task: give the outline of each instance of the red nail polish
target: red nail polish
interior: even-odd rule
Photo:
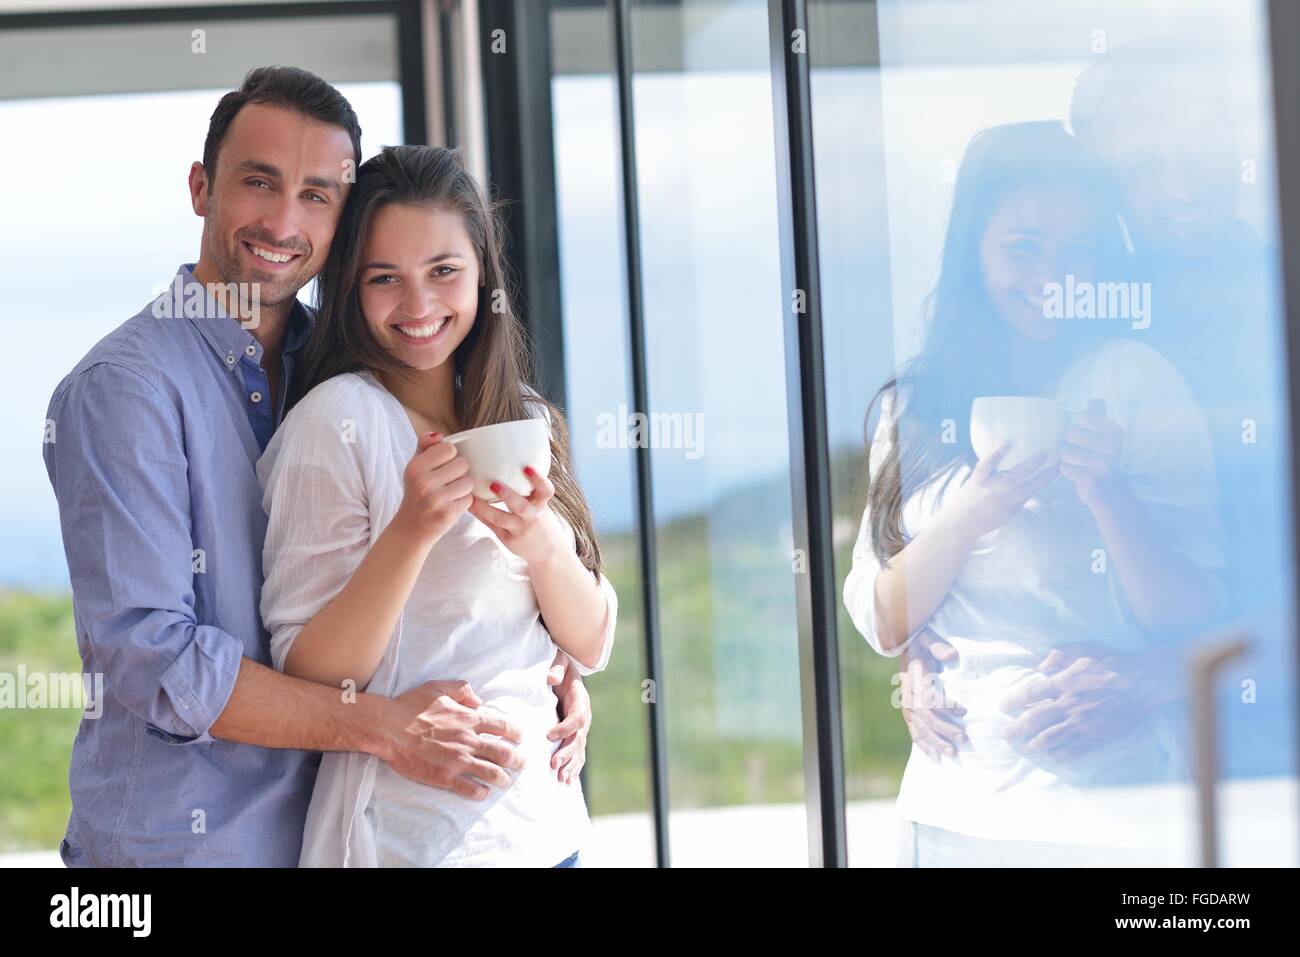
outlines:
[[[495,493],[500,494],[502,489],[500,483],[493,481],[490,486],[491,490]]]
[[[531,466],[525,466],[523,471],[529,476],[533,476],[536,474],[534,470]]]

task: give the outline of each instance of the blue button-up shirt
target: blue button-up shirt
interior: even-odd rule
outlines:
[[[44,460],[58,503],[73,594],[76,634],[86,673],[103,675],[102,715],[83,718],[74,745],[69,778],[73,809],[60,855],[69,866],[230,865],[296,866],[319,753],[268,749],[212,738],[208,732],[229,700],[243,656],[270,666],[269,641],[259,615],[265,517],[255,465],[278,423],[262,362],[262,346],[242,324],[227,315],[185,265],[167,292],[96,344],[56,389],[49,404]],[[296,357],[314,318],[300,303],[292,309],[285,337],[278,409],[283,411]]]

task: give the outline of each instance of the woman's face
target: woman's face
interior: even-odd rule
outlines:
[[[365,320],[375,340],[413,368],[425,371],[442,365],[464,339],[475,321],[478,300],[480,268],[475,251],[460,215],[437,208],[388,204],[375,213],[362,253],[359,299]]]
[[[1095,280],[1100,224],[1082,193],[1066,186],[1043,185],[1015,190],[1006,194],[992,212],[980,241],[980,264],[986,292],[997,314],[1027,338],[1043,341],[1053,339],[1060,330],[1059,310],[1049,309],[1050,291],[1044,289],[1050,282],[1062,285],[1059,302],[1063,306],[1068,275],[1073,275],[1075,283]]]

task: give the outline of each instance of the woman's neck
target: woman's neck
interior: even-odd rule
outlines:
[[[448,435],[462,430],[455,411],[454,362],[448,361],[435,368],[427,370],[402,370],[375,372],[376,376],[384,387],[398,399],[407,411],[417,431],[440,431]]]
[[[1016,334],[1009,342],[1008,367],[1010,380],[1007,391],[1012,394],[1035,394],[1051,384],[1061,372],[1060,366],[1064,349],[1061,342],[1036,340]]]

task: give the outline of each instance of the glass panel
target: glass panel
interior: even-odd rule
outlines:
[[[638,168],[651,421],[641,433],[652,449],[665,677],[659,699],[666,705],[673,864],[805,865],[807,860],[789,474],[774,150],[766,4],[760,0],[741,2],[636,3],[632,9],[636,159]]]
[[[840,623],[851,864],[1195,864],[1197,852],[1188,660],[1224,630],[1247,637],[1250,653],[1229,663],[1216,682],[1222,772],[1220,838],[1227,865],[1297,863],[1289,467],[1265,4],[1056,2],[810,2],[816,162],[838,577],[846,600]]]
[[[211,112],[229,86],[217,86],[213,70],[233,85],[257,62],[246,59],[270,41],[306,65],[318,60],[310,38],[332,43],[321,74],[335,83],[356,109],[363,127],[363,154],[369,157],[383,144],[402,142],[401,93],[396,78],[396,34],[391,17],[350,19],[342,30],[337,20],[231,21],[210,28],[208,60],[189,53],[190,28],[138,27],[17,31],[0,36],[0,56],[9,62],[64,63],[62,71],[12,71],[1,84],[0,117],[13,148],[0,154],[0,181],[16,187],[5,191],[5,215],[0,220],[0,323],[19,362],[0,382],[0,403],[12,421],[33,426],[0,431],[0,455],[7,463],[0,485],[0,670],[13,672],[20,663],[32,673],[80,673],[57,508],[35,440],[54,387],[95,342],[131,316],[169,283],[180,263],[197,259],[202,222],[190,209],[185,182],[191,162],[200,158]],[[45,710],[0,722],[0,851],[58,847],[70,810],[66,774],[79,712]],[[133,69],[133,58],[173,50],[182,39],[186,60],[150,60],[150,72]],[[67,53],[87,46],[95,48],[95,74],[80,75]],[[353,57],[346,56],[352,36],[369,40]],[[225,39],[257,37],[257,45],[225,45]],[[158,70],[158,63],[175,61],[174,71]],[[195,75],[211,85],[192,87]],[[375,39],[392,34],[387,47]]]
[[[874,393],[893,370],[889,242],[885,192],[879,178],[884,166],[880,83],[874,2],[810,5],[811,78],[828,427],[832,490],[832,535],[839,589],[848,573],[866,491],[863,414]],[[893,863],[894,800],[911,744],[890,697],[898,662],[867,651],[843,602],[839,603],[838,624],[847,832],[850,866],[887,866]]]
[[[621,599],[615,649],[606,670],[585,680],[592,699],[594,719],[583,786],[597,839],[582,853],[588,866],[653,866],[655,862],[649,750],[649,713],[643,692],[646,673],[636,519],[634,447],[609,441],[600,425],[630,404],[621,174],[617,93],[610,60],[611,28],[609,12],[602,5],[556,6],[551,11],[552,65],[551,99],[553,118],[568,420],[577,475],[592,509],[608,577]]]

